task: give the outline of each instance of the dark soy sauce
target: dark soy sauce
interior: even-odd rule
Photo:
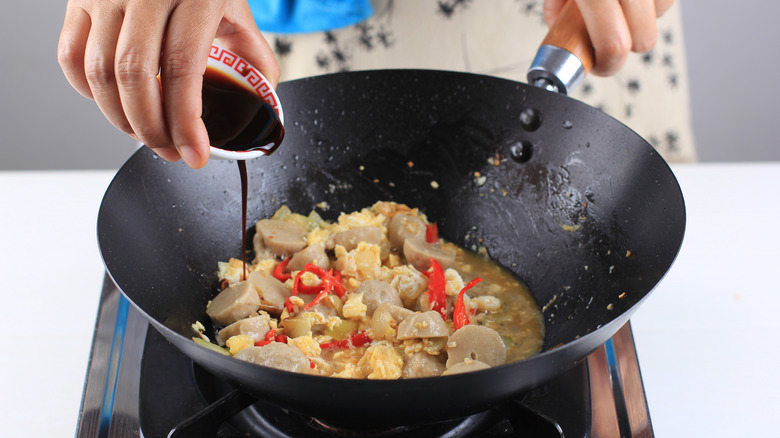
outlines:
[[[246,243],[246,233],[247,211],[248,187],[248,178],[245,160],[237,160],[241,182],[242,204],[241,235],[242,236],[241,241],[241,250],[243,266],[243,273],[242,280],[247,280]]]
[[[202,119],[206,127],[212,146],[231,151],[248,151],[261,150],[268,156],[279,147],[284,137],[284,128],[272,106],[265,102],[262,98],[227,75],[215,69],[209,67],[204,74],[202,92]],[[241,183],[242,202],[241,225],[241,241],[243,269],[242,279],[247,280],[246,243],[247,203],[248,195],[248,178],[245,160],[237,160]]]
[[[281,143],[284,137],[284,128],[272,106],[266,102],[253,91],[219,70],[209,67],[204,74],[202,90],[202,118],[208,133],[211,146],[230,151],[248,151],[261,150],[268,154],[272,153]]]

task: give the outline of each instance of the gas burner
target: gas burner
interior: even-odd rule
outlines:
[[[373,430],[336,425],[280,408],[243,392],[198,366],[166,340],[124,299],[110,280],[105,279],[76,438],[92,437],[113,438],[132,436],[183,438],[288,437],[334,438],[371,436],[389,438],[446,438],[473,437],[492,438],[530,436],[544,438],[601,437],[654,437],[629,324],[620,330],[610,341],[570,371],[540,387],[488,410],[467,417],[434,423]],[[345,406],[345,424],[349,423],[348,410]]]

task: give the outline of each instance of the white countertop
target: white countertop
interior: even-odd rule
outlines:
[[[775,274],[780,271],[780,202],[777,198],[780,185],[780,163],[757,164],[706,164],[673,166],[685,196],[689,221],[682,249],[672,269],[632,319],[638,353],[654,429],[657,437],[707,437],[768,436],[776,427],[774,417],[780,409],[780,383],[778,341],[780,334],[780,289]],[[3,307],[6,323],[0,335],[0,432],[9,437],[55,437],[74,436],[104,271],[96,241],[96,216],[102,196],[115,172],[111,171],[57,172],[0,172],[0,274],[3,280]]]

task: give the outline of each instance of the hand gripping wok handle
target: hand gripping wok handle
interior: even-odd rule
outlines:
[[[529,70],[527,75],[529,83],[542,88],[566,94],[573,90],[592,69],[595,61],[595,52],[586,29],[581,13],[574,0],[569,0],[565,5],[543,41]]]

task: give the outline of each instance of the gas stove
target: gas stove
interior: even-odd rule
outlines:
[[[606,343],[570,371],[540,387],[478,414],[436,423],[377,430],[344,429],[258,400],[201,368],[164,339],[121,294],[107,275],[103,287],[77,429],[77,438],[169,437],[173,438],[296,437],[361,437],[370,436],[394,438],[526,437],[557,438],[590,437],[654,437],[630,325],[623,327]]]

